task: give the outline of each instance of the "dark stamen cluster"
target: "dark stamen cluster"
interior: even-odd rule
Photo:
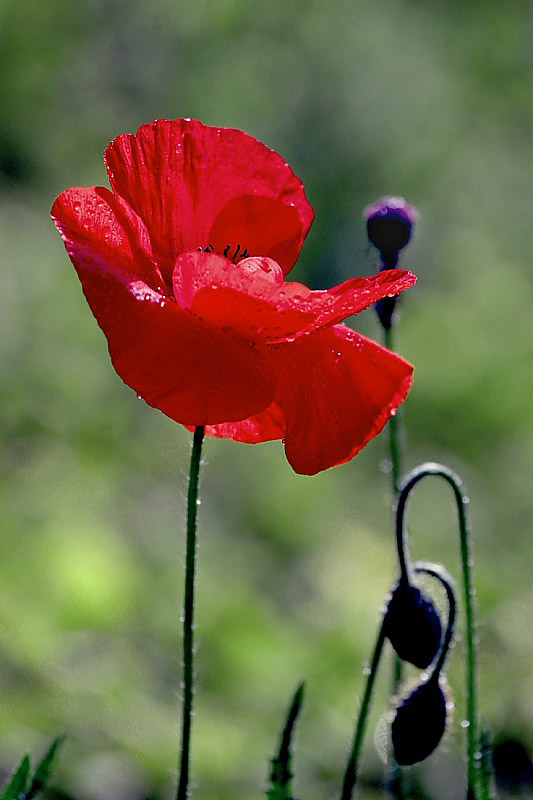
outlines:
[[[199,252],[212,253],[217,253],[222,255],[236,264],[240,260],[250,257],[250,254],[247,248],[241,251],[240,244],[237,244],[236,248],[232,255],[230,255],[231,245],[227,244],[222,253],[221,253],[215,249],[214,245],[210,244],[204,248],[205,247],[199,247],[197,248]]]

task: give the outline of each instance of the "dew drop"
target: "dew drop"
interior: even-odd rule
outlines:
[[[369,666],[367,665],[365,666],[364,666],[362,670],[362,674],[365,676],[369,676],[371,674],[371,670]]]
[[[137,399],[142,400],[143,398],[141,394],[139,393],[137,393]]]
[[[470,725],[470,721],[466,719],[463,719],[460,724],[461,724],[461,728],[465,729],[469,727]]]

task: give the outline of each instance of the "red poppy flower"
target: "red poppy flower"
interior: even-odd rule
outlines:
[[[398,293],[416,282],[413,274],[394,269],[371,278],[352,279],[328,291],[312,291],[300,284],[283,281],[297,258],[314,216],[300,181],[280,156],[243,132],[206,126],[194,120],[160,120],[141,127],[136,135],[121,135],[110,144],[105,155],[112,191],[102,187],[69,189],[55,200],[52,215],[79,276],[89,305],[107,338],[112,362],[119,376],[151,405],[185,426],[205,425],[207,434],[251,443],[283,438],[288,459],[297,473],[312,474],[350,459],[379,431],[405,398],[412,381],[412,365],[339,323],[385,296]]]

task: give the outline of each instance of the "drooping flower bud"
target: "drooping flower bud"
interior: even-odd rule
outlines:
[[[404,581],[400,581],[394,590],[389,601],[384,620],[384,632],[399,657],[421,669],[427,668],[431,663],[439,651],[442,635],[442,627],[440,617],[429,595],[416,586]]]
[[[446,725],[447,704],[444,693],[439,683],[438,675],[434,675],[426,682],[421,684],[404,699],[397,708],[391,729],[393,751],[396,762],[402,766],[408,766],[424,760],[436,749],[445,731]]]

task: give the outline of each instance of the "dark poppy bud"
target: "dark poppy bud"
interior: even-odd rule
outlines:
[[[399,251],[406,246],[410,239],[413,226],[418,218],[418,211],[401,197],[386,196],[365,208],[363,214],[367,224],[367,230],[369,241],[381,252],[384,268],[392,268],[396,265]]]
[[[439,651],[442,634],[442,627],[440,617],[433,603],[427,594],[417,587],[405,581],[400,581],[391,596],[384,618],[384,632],[399,657],[421,669],[427,668],[431,663]]]
[[[415,207],[409,204],[401,197],[386,196],[365,208],[363,214],[367,224],[367,232],[369,240],[380,251],[381,259],[381,270],[393,269],[397,266],[399,251],[406,246],[410,239],[413,226],[419,216]],[[382,326],[386,331],[391,327],[398,296],[382,298],[376,302],[375,308]]]
[[[401,702],[396,711],[391,730],[393,751],[396,762],[402,766],[412,765],[425,759],[436,749],[445,731],[446,725],[446,699],[438,681],[439,677],[435,676],[419,686]]]

